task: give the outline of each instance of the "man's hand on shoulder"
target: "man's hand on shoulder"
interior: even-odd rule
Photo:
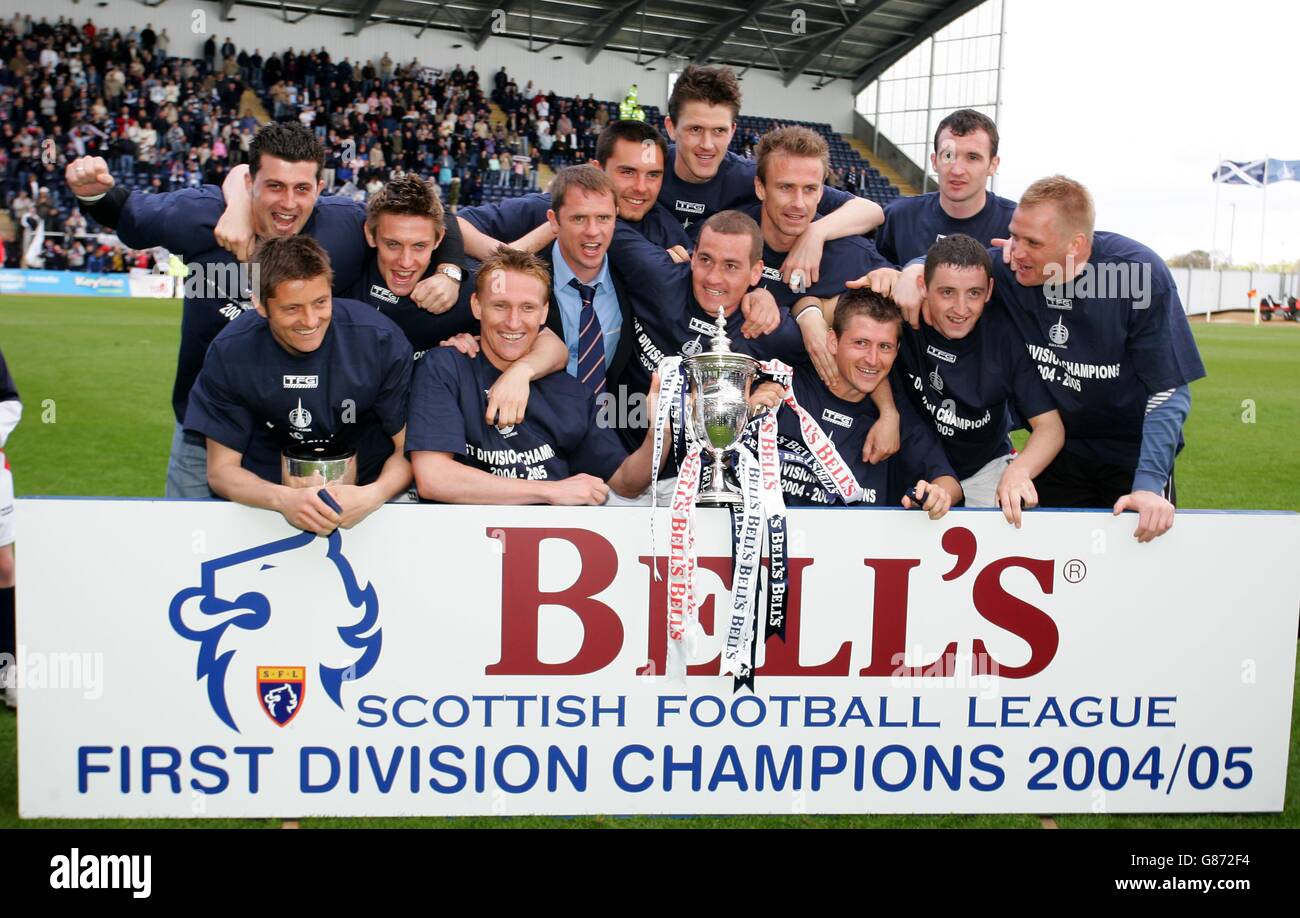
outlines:
[[[439,346],[454,348],[471,359],[478,355],[480,347],[478,338],[470,333],[463,332],[441,342]]]

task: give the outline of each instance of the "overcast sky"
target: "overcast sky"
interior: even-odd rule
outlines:
[[[1295,2],[1168,0],[1007,0],[999,193],[1014,199],[1032,180],[1058,171],[1085,183],[1096,198],[1099,227],[1136,238],[1167,258],[1196,248],[1208,249],[1213,235],[1216,185],[1209,178],[1219,158],[1242,160],[1262,158],[1300,159],[1300,5]],[[1222,185],[1216,249],[1228,252],[1231,203],[1237,203],[1233,254],[1237,263],[1259,260],[1263,191],[1249,187]],[[1300,181],[1269,185],[1264,255],[1266,263],[1300,260]]]

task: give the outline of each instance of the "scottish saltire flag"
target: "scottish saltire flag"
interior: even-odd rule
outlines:
[[[1246,185],[1257,187],[1262,187],[1264,183],[1265,159],[1246,162],[1222,161],[1213,174],[1213,180],[1220,183]]]
[[[1212,175],[1213,181],[1229,184],[1237,184],[1261,187],[1265,184],[1291,180],[1300,181],[1300,160],[1283,160],[1270,158],[1244,162],[1222,161]]]

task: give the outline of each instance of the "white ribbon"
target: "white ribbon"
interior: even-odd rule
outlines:
[[[680,368],[681,357],[669,357],[661,361],[658,369],[660,381],[658,400],[653,421],[655,425],[652,464],[651,498],[652,512],[650,522],[651,554],[651,565],[653,576],[656,581],[661,579],[657,566],[657,547],[655,537],[655,513],[657,506],[659,473],[662,457],[665,426],[677,400],[685,380]]]
[[[749,673],[759,572],[765,520],[761,467],[748,450],[740,449],[737,454],[737,470],[744,499],[742,521],[733,578],[732,603],[722,662],[723,672],[744,679]]]
[[[762,370],[784,388],[783,400],[795,413],[799,420],[801,436],[811,455],[814,465],[813,471],[826,488],[839,494],[845,504],[861,501],[865,493],[833,443],[813,417],[799,405],[792,388],[792,370],[788,365],[776,360],[762,363]]]
[[[668,641],[667,674],[672,680],[684,682],[687,664],[698,638],[698,619],[695,594],[695,552],[694,529],[695,500],[698,492],[701,461],[699,444],[691,443],[682,462],[672,503],[667,593],[667,629]]]

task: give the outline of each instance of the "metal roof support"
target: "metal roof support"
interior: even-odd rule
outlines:
[[[380,5],[381,0],[365,0],[353,18],[352,30],[347,34],[358,35],[368,25],[370,20],[374,13]]]
[[[613,17],[590,44],[585,55],[585,61],[588,65],[593,62],[610,40],[614,38],[632,16],[639,10],[643,10],[646,0],[632,0],[613,12]]]
[[[290,18],[284,4],[280,5],[284,20],[288,23],[295,24],[302,21],[321,10],[331,2],[331,0],[323,0],[310,10],[294,18]]]
[[[825,45],[819,42],[811,47],[794,62],[785,78],[785,85],[789,86],[817,57],[825,52]],[[870,0],[852,16],[847,18],[845,25],[838,31],[836,42],[881,7],[888,0]]]
[[[751,0],[747,11],[721,23],[704,36],[705,43],[692,59],[695,64],[705,64],[708,59],[726,40],[729,35],[743,27],[750,20],[772,4],[773,0]]]
[[[494,23],[500,18],[503,24],[506,20],[506,16],[515,5],[515,0],[503,0],[495,8],[489,11],[488,15],[473,33],[474,50],[480,50],[491,35]]]

